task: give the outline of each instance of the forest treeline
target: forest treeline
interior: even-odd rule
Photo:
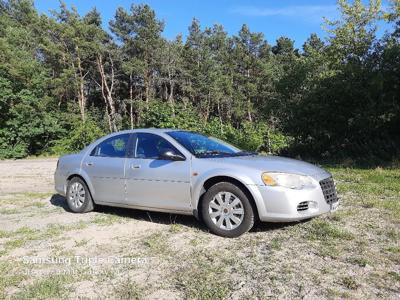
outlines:
[[[162,36],[164,24],[147,4],[134,4],[127,10],[119,7],[109,24],[102,24],[101,16],[95,8],[83,16],[60,1],[60,8],[48,15],[38,13],[31,0],[0,0],[0,158],[14,158],[47,153],[62,153],[76,151],[97,137],[109,132],[136,127],[173,127],[195,130],[223,138],[245,149],[325,159],[373,159],[390,160],[400,153],[400,1],[394,0],[383,11],[379,0],[371,0],[367,6],[360,0],[338,0],[339,20],[321,20],[328,34],[324,40],[312,33],[300,50],[296,49],[292,39],[282,36],[272,43],[261,33],[252,31],[245,24],[236,35],[228,35],[221,24],[203,28],[199,20],[193,19],[184,38],[180,35],[170,41]],[[377,36],[377,25],[383,23],[390,24],[385,34]]]

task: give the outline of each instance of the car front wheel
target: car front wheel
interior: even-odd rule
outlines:
[[[77,213],[83,213],[91,211],[94,209],[94,206],[92,198],[88,188],[86,184],[82,179],[78,177],[74,177],[68,182],[67,193],[67,203],[70,210]]]
[[[203,220],[212,233],[225,237],[237,237],[251,229],[254,224],[254,211],[249,199],[243,191],[237,186],[229,182],[222,182],[216,184],[207,190],[203,198],[201,210]]]

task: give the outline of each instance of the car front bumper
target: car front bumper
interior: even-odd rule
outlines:
[[[66,189],[67,179],[65,175],[60,172],[61,171],[57,169],[55,173],[54,172],[54,177],[55,189],[60,195],[65,196],[66,196]]]
[[[331,212],[336,210],[339,204],[339,199],[330,203],[327,202],[321,187],[316,180],[315,187],[298,190],[275,186],[253,186],[250,188],[256,201],[256,203],[259,215],[261,221],[270,222],[289,222],[302,220],[314,217],[326,213]]]

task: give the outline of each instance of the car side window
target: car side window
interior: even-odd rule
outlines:
[[[119,135],[111,137],[102,142],[92,150],[91,156],[108,157],[125,157],[129,139],[129,134],[121,134],[123,135]]]
[[[147,133],[137,133],[137,140],[135,150],[135,158],[154,159],[159,159],[162,153],[168,151],[172,151],[178,154],[181,154],[172,144],[162,137],[155,134]]]

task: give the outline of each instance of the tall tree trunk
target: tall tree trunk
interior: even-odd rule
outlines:
[[[130,105],[130,124],[132,130],[134,126],[133,121],[133,86],[132,73],[130,73],[129,80],[129,87]]]
[[[251,123],[253,120],[252,121],[251,106],[251,102],[250,98],[248,98],[248,102],[247,105],[248,103],[247,107],[248,105],[247,111],[248,119]]]
[[[169,85],[170,89],[168,97],[168,101],[169,103],[172,107],[174,110],[174,86],[175,84],[173,79],[172,78],[171,72],[169,69],[168,71]]]
[[[85,120],[85,115],[86,101],[86,97],[84,87],[84,81],[86,74],[83,74],[83,70],[82,68],[80,56],[78,54],[77,58],[78,68],[80,78],[79,83],[79,96],[80,100],[81,116],[83,123]],[[77,46],[77,50],[78,52],[78,48]]]
[[[77,55],[77,67],[73,61],[72,62],[71,64],[74,71],[74,75],[76,84],[78,103],[81,119],[84,123],[85,119],[86,98],[84,87],[84,79],[86,75],[83,74],[83,70],[81,65],[81,61],[79,55]]]
[[[110,117],[108,105],[105,97],[103,95],[104,103],[105,101],[106,114],[109,127],[110,132],[113,132],[113,127],[112,122]]]
[[[170,81],[170,92],[168,98],[169,103],[173,106],[174,106],[174,89],[175,85],[173,81]]]
[[[251,108],[252,110],[252,105],[250,96],[248,93],[247,98],[247,111],[248,119],[251,123],[253,121],[252,119]],[[250,79],[250,69],[248,69],[246,73],[247,73],[246,76],[248,79],[249,81]]]
[[[145,90],[145,94],[146,110],[148,110],[149,101],[150,95],[150,77],[149,64],[149,60],[146,52],[145,58],[145,62],[146,66],[144,72],[144,78]]]
[[[210,106],[211,98],[211,94],[209,91],[206,98],[206,107],[205,118],[205,122],[207,122],[209,118],[210,112]]]
[[[85,114],[86,100],[86,96],[84,92],[84,84],[83,80],[80,80],[80,90],[79,94],[80,100],[80,104],[81,118],[84,123],[85,120]]]
[[[143,93],[142,95],[142,90],[140,90],[139,97],[140,104],[139,105],[137,108],[136,124],[137,126],[139,125],[141,121],[141,117],[142,107],[141,108]]]
[[[270,133],[270,129],[268,124],[267,131],[267,153],[270,154],[272,153],[271,148],[271,144]]]
[[[162,84],[161,83],[161,88],[163,96],[163,100],[168,100],[168,86],[166,82],[164,80]]]
[[[220,101],[219,99],[217,102],[218,118],[219,116],[220,126],[220,131],[222,135],[223,132],[223,123],[221,114]]]
[[[96,60],[98,69],[101,79],[101,84],[98,84],[101,88],[103,98],[106,103],[107,108],[106,111],[109,118],[110,128],[112,132],[118,131],[116,123],[116,110],[115,101],[113,97],[113,91],[115,80],[113,60],[110,55],[109,57],[111,66],[111,72],[110,79],[108,79],[104,69],[104,65],[102,55],[98,55]]]

